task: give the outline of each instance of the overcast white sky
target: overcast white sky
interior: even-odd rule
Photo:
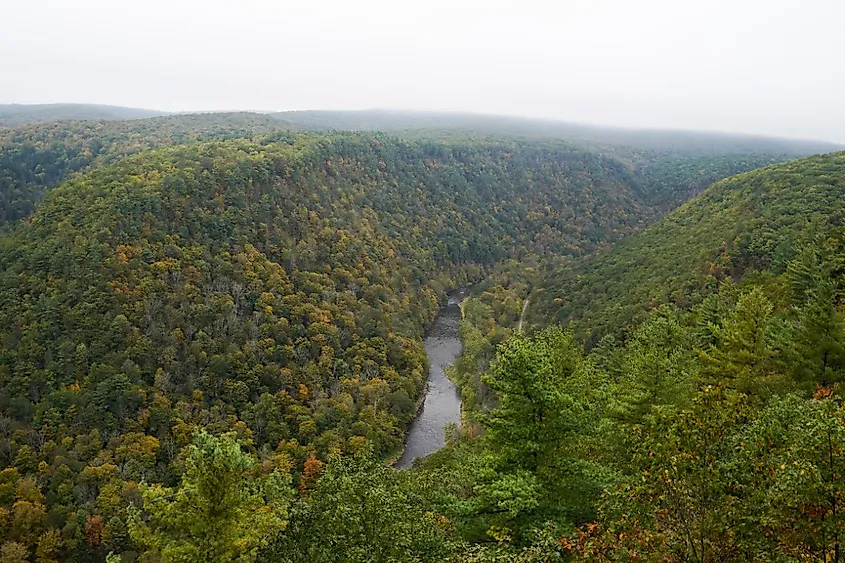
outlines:
[[[611,125],[708,129],[845,141],[845,0],[525,0],[506,2],[491,0],[296,0],[0,0],[0,103],[87,102],[170,110],[257,109],[263,110],[392,108],[467,111],[554,118]]]

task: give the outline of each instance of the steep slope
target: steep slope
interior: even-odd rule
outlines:
[[[64,121],[33,124],[0,130],[0,227],[28,217],[44,193],[65,179],[69,174],[152,148],[212,139],[245,138],[253,139],[278,132],[299,129],[361,129],[399,132],[405,138],[437,141],[450,140],[458,142],[481,135],[510,142],[519,136],[536,139],[565,138],[578,146],[617,161],[631,171],[629,183],[648,197],[649,204],[662,212],[672,209],[713,182],[730,175],[808,154],[832,149],[832,145],[736,136],[723,136],[691,133],[628,131],[557,123],[482,116],[364,112],[291,112],[274,116],[249,113],[183,115],[118,121]],[[322,126],[322,122],[331,123],[336,127]]]
[[[826,495],[829,446],[814,448],[801,432],[781,445],[771,428],[813,429],[832,421],[840,440],[842,414],[830,417],[830,383],[845,380],[842,326],[845,152],[778,165],[722,181],[645,232],[635,234],[661,212],[651,188],[619,158],[562,142],[490,139],[401,140],[384,135],[284,133],[266,139],[217,141],[143,151],[74,176],[48,193],[33,215],[0,240],[0,511],[0,533],[24,559],[27,551],[61,560],[102,561],[110,550],[132,559],[153,540],[138,528],[173,529],[187,546],[198,538],[180,516],[228,498],[228,516],[212,511],[213,524],[242,534],[244,514],[288,528],[268,562],[290,554],[336,560],[338,538],[354,537],[368,556],[376,537],[384,554],[399,545],[409,559],[430,548],[432,562],[474,540],[468,560],[527,545],[541,528],[542,557],[566,547],[594,561],[611,548],[622,561],[634,552],[669,561],[680,545],[691,505],[711,545],[741,546],[736,561],[757,553],[830,553],[813,545],[816,528],[801,531],[802,522],[836,513],[842,497]],[[757,288],[739,292],[729,287],[714,308],[661,309],[613,346],[597,346],[585,357],[575,337],[556,329],[507,340],[483,381],[495,395],[483,440],[461,440],[419,471],[400,478],[379,463],[399,446],[425,379],[420,339],[443,291],[504,263],[502,274],[539,256],[576,262],[575,270],[549,270],[528,306],[557,320],[573,319],[594,340],[664,300],[692,304],[731,276]],[[832,229],[841,233],[816,246],[835,257],[808,274],[774,278],[805,242]],[[706,484],[700,505],[695,486],[666,492],[664,474],[691,474]],[[607,538],[582,545],[559,536],[574,525],[595,521],[582,533]],[[807,486],[795,487],[782,460],[809,468]],[[332,453],[365,452],[372,448],[377,458],[347,456],[322,463]],[[782,307],[783,286],[806,284]],[[368,524],[349,536],[350,513]],[[769,402],[781,389],[805,395]],[[494,333],[496,323],[484,323],[482,338]],[[282,478],[292,472],[299,496]]]
[[[744,135],[686,131],[629,129],[597,126],[555,121],[491,115],[377,110],[359,111],[301,111],[272,114],[302,129],[320,131],[383,131],[398,134],[405,138],[443,138],[473,135],[489,135],[543,139],[561,139],[625,163],[631,170],[635,179],[650,196],[651,203],[665,212],[673,209],[714,182],[736,174],[799,157],[842,150],[843,146],[832,143]]]
[[[546,273],[532,303],[533,318],[564,322],[574,321],[581,330],[592,335],[594,340],[604,333],[628,323],[643,311],[660,303],[673,302],[683,306],[696,302],[715,289],[721,279],[730,277],[735,279],[752,270],[780,273],[802,243],[812,241],[814,236],[845,223],[845,152],[798,160],[742,174],[719,182],[654,225],[598,256],[584,261],[568,271],[557,270]]]
[[[843,448],[845,346],[845,152],[773,166],[722,181],[649,228],[596,257],[587,258],[571,271],[550,270],[528,301],[540,329],[499,339],[492,321],[500,314],[482,294],[464,305],[461,332],[465,350],[454,371],[463,385],[466,434],[479,438],[458,440],[422,463],[446,499],[441,509],[466,540],[487,543],[504,535],[519,555],[527,542],[544,560],[603,561],[820,561],[842,550]],[[571,321],[591,345],[586,355],[581,340],[566,328],[542,324]],[[506,305],[504,314],[518,315],[518,301]],[[550,536],[534,536],[543,523]]]
[[[246,113],[204,114],[162,117],[124,121],[82,121],[39,123],[21,127],[0,130],[0,226],[29,216],[44,192],[56,186],[72,173],[152,148],[205,140],[237,138],[252,138],[291,128],[278,120],[262,115]]]
[[[528,252],[578,256],[636,231],[650,211],[626,184],[625,171],[614,161],[559,144],[411,143],[380,136],[302,136],[273,144],[230,141],[150,151],[76,177],[52,191],[33,216],[0,244],[0,411],[12,421],[15,437],[0,453],[2,466],[10,464],[30,440],[43,435],[56,442],[97,432],[95,449],[48,451],[46,464],[63,455],[81,469],[97,455],[111,457],[124,443],[149,435],[160,449],[140,468],[127,464],[122,480],[166,481],[172,477],[170,465],[194,428],[205,426],[244,432],[259,449],[284,451],[300,464],[310,451],[355,450],[367,439],[381,455],[397,448],[425,379],[420,338],[437,307],[436,295],[501,260]]]

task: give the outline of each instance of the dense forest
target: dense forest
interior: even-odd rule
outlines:
[[[78,477],[87,466],[115,465],[108,482],[173,482],[180,472],[181,452],[197,429],[240,432],[263,458],[285,460],[301,482],[309,457],[368,449],[381,458],[398,450],[426,376],[420,338],[437,308],[438,295],[508,257],[527,252],[578,256],[635,231],[652,212],[626,184],[627,172],[617,161],[554,143],[408,143],[382,136],[290,136],[283,142],[230,141],[150,151],[76,177],[51,191],[34,216],[2,242],[0,296],[3,348],[2,409],[10,416],[10,439],[2,461],[26,475],[20,452],[48,465],[44,509],[68,527],[83,507],[110,520],[116,512],[102,513],[99,484],[80,497]],[[130,500],[118,494],[118,505]]]
[[[560,322],[574,321],[581,330],[590,332],[594,340],[639,318],[639,314],[661,303],[672,303],[681,307],[688,307],[700,301],[727,279],[737,280],[748,274],[762,277],[783,272],[799,250],[834,227],[845,224],[845,209],[842,205],[842,152],[749,172],[718,182],[699,197],[687,203],[638,236],[631,237],[603,253],[566,270],[550,269],[539,284],[534,308]]]
[[[803,561],[839,557],[843,412],[836,385],[845,375],[845,193],[845,156],[841,153],[782,162],[820,147],[782,141],[671,133],[637,136],[616,130],[601,139],[476,126],[408,125],[399,120],[385,133],[305,131],[380,128],[251,114],[211,114],[117,121],[65,121],[0,129],[0,199],[5,233],[0,237],[0,562],[116,561]],[[425,386],[426,359],[421,340],[449,289],[470,284],[473,290],[462,306],[462,355],[449,374],[462,388],[464,425],[451,431],[448,446],[404,472],[391,468]]]
[[[56,186],[74,173],[149,149],[204,140],[262,137],[289,127],[270,117],[247,113],[228,114],[204,114],[128,120],[96,121],[52,121],[14,128],[0,128],[0,227],[29,217],[45,192]]]
[[[30,216],[43,194],[74,173],[149,149],[206,140],[241,138],[257,140],[277,132],[300,130],[368,131],[385,130],[406,138],[437,141],[446,138],[462,140],[481,137],[522,139],[560,139],[619,162],[631,171],[631,184],[652,194],[651,204],[665,213],[715,181],[738,173],[801,156],[836,150],[836,144],[743,136],[664,131],[626,130],[512,118],[404,112],[289,112],[277,114],[235,113],[213,113],[163,116],[154,112],[118,107],[57,104],[28,106],[0,105],[0,228]]]
[[[547,327],[527,336],[513,331],[514,305],[502,306],[527,288],[493,285],[467,303],[462,328],[466,350],[453,375],[463,386],[469,429],[454,445],[425,460],[422,471],[432,474],[448,499],[442,508],[465,542],[499,541],[485,556],[520,561],[836,561],[841,557],[842,515],[843,414],[840,384],[845,376],[845,238],[841,201],[845,193],[845,154],[837,153],[776,166],[720,182],[658,223],[599,256],[586,260],[554,286],[551,272],[530,293],[540,313],[575,320],[573,328]]]

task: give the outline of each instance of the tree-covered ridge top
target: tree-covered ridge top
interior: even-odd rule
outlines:
[[[242,138],[256,139],[286,131],[312,128],[307,124],[295,125],[268,115],[242,112],[180,115],[121,121],[65,121],[33,124],[0,130],[0,227],[28,218],[45,193],[73,174],[149,149],[204,140]],[[567,129],[549,136],[538,128],[517,129],[488,124],[483,120],[476,126],[433,129],[402,130],[386,122],[383,128],[409,139],[440,143],[463,143],[486,139],[489,143],[558,143],[562,141],[616,160],[631,171],[629,182],[632,188],[651,194],[651,203],[663,212],[673,208],[714,181],[736,173],[788,159],[816,148],[787,143],[762,145],[738,145],[729,138],[710,142],[687,144],[671,141],[650,148],[641,144],[612,144],[600,135],[595,138],[572,136]]]
[[[828,142],[725,133],[673,130],[620,128],[541,119],[465,113],[389,110],[374,109],[351,111],[310,110],[280,112],[271,114],[300,127],[317,130],[338,130],[379,131],[423,135],[439,135],[466,132],[500,135],[514,135],[539,138],[560,138],[584,144],[614,145],[653,151],[668,151],[673,153],[722,154],[776,153],[781,154],[804,155],[842,150],[842,145]]]
[[[258,138],[292,128],[276,119],[253,113],[223,113],[158,117],[146,119],[114,121],[67,121],[40,123],[0,130],[0,225],[16,222],[29,216],[44,194],[72,174],[150,149],[205,140],[239,138]]]
[[[140,119],[161,116],[169,113],[160,111],[107,105],[58,103],[54,104],[0,104],[0,126],[14,126],[47,121],[68,120],[115,120]]]
[[[597,256],[589,258],[570,270],[548,272],[535,301],[536,311],[562,322],[574,320],[581,329],[599,335],[630,322],[648,308],[660,303],[675,303],[682,306],[697,302],[726,278],[738,279],[750,270],[782,272],[802,244],[812,241],[814,236],[845,222],[845,209],[841,204],[845,195],[845,151],[775,165],[741,174],[718,182],[650,227]]]
[[[376,131],[411,134],[428,130],[427,135],[461,132],[501,135],[515,135],[542,138],[561,138],[582,143],[595,143],[617,145],[640,149],[705,154],[734,153],[773,153],[797,155],[828,152],[842,149],[841,145],[828,142],[727,133],[658,129],[643,129],[603,126],[547,119],[469,113],[370,109],[366,110],[309,110],[274,112],[171,112],[95,104],[56,103],[52,104],[0,104],[0,128],[46,122],[92,120],[139,120],[167,116],[173,117],[210,116],[236,114],[262,116],[283,121],[304,129]]]
[[[250,138],[267,134],[290,125],[268,115],[250,112],[219,112],[211,113],[160,115],[131,120],[75,119],[30,123],[0,129],[0,147],[28,143],[38,146],[60,141],[69,141],[73,144],[85,142],[83,135],[100,139],[105,138],[115,142],[124,141],[123,137],[135,137],[152,147],[154,143],[164,144],[166,135],[200,137],[214,132],[225,133],[240,133],[238,137]],[[174,141],[167,144],[179,144]]]
[[[233,170],[269,175],[262,179],[265,183],[288,173],[307,174],[315,171],[340,184],[334,192],[308,194],[317,203],[336,197],[353,185],[404,174],[402,184],[368,186],[362,201],[372,198],[387,212],[406,214],[409,209],[447,204],[459,206],[456,211],[475,223],[479,229],[494,228],[503,217],[517,228],[535,228],[550,218],[551,204],[558,202],[561,208],[581,204],[588,211],[617,204],[619,208],[608,207],[608,212],[628,214],[631,229],[652,213],[644,202],[647,195],[630,178],[630,172],[616,160],[587,152],[562,141],[527,141],[485,137],[439,141],[408,141],[381,134],[338,134],[332,135],[283,133],[257,142],[242,140],[188,145],[147,152],[112,166],[100,168],[71,180],[44,202],[44,210],[31,219],[34,225],[69,212],[90,221],[86,210],[91,198],[111,193],[107,190],[118,185],[125,189],[156,187],[156,195],[172,196],[170,185],[159,180],[171,173],[186,182],[192,180],[200,161],[205,172],[223,174],[224,181],[232,178]],[[379,200],[379,192],[412,193],[422,189],[421,197],[408,197],[398,209],[390,209],[388,200]],[[525,216],[519,206],[529,202],[543,208],[543,216]],[[210,197],[207,184],[190,182],[198,190],[191,195]],[[513,236],[506,233],[504,238],[491,244],[504,249]],[[254,205],[254,198],[237,201],[233,207]],[[555,229],[576,228],[577,219],[572,225],[554,224]],[[599,199],[590,191],[598,187],[604,193]],[[423,220],[436,217],[422,212],[416,218]],[[556,182],[566,186],[566,194],[558,192]],[[53,208],[60,203],[69,206],[58,211]],[[333,155],[342,159],[338,164],[330,160]],[[516,181],[510,185],[502,183],[505,178]],[[469,240],[475,235],[468,231],[465,235]],[[284,182],[279,187],[283,192],[288,184]],[[505,198],[486,202],[489,197]],[[575,199],[564,202],[565,195]],[[518,242],[530,243],[529,237]],[[409,214],[403,220],[415,219]]]

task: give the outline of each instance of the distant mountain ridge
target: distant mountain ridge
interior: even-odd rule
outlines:
[[[546,121],[463,114],[438,114],[422,112],[295,112],[268,114],[250,112],[173,114],[149,118],[147,110],[66,104],[43,106],[0,106],[18,111],[16,121],[27,119],[43,121],[0,129],[0,227],[29,216],[43,193],[64,180],[68,174],[152,148],[202,140],[244,138],[252,139],[299,130],[381,130],[405,139],[448,140],[457,142],[484,137],[489,141],[510,142],[517,138],[563,141],[582,150],[609,157],[631,172],[631,188],[650,193],[651,203],[664,213],[719,179],[759,167],[836,148],[831,144],[748,137],[676,132],[629,131]]]
[[[774,153],[804,155],[832,152],[845,149],[845,145],[829,142],[742,134],[663,129],[645,129],[605,126],[557,120],[471,113],[373,109],[367,110],[305,110],[274,112],[248,111],[197,111],[175,112],[97,104],[54,103],[50,104],[0,104],[0,127],[11,127],[40,122],[67,120],[127,120],[186,114],[210,115],[234,113],[251,113],[270,116],[304,130],[321,131],[378,131],[418,135],[467,133],[559,138],[583,144],[626,146],[643,150],[674,151],[692,151],[700,154],[721,153]]]
[[[69,120],[116,120],[139,119],[168,115],[169,112],[154,110],[95,104],[79,104],[57,103],[55,104],[0,104],[0,126],[15,126],[46,121]]]
[[[412,131],[447,132],[473,132],[485,134],[503,134],[560,138],[575,142],[626,146],[644,150],[690,151],[704,154],[717,153],[749,153],[770,152],[803,155],[831,152],[845,149],[844,145],[824,141],[804,140],[741,134],[664,129],[640,129],[603,126],[546,119],[463,113],[389,110],[374,109],[350,111],[310,110],[279,112],[271,115],[301,128],[315,130],[343,130],[399,132],[408,133]]]

